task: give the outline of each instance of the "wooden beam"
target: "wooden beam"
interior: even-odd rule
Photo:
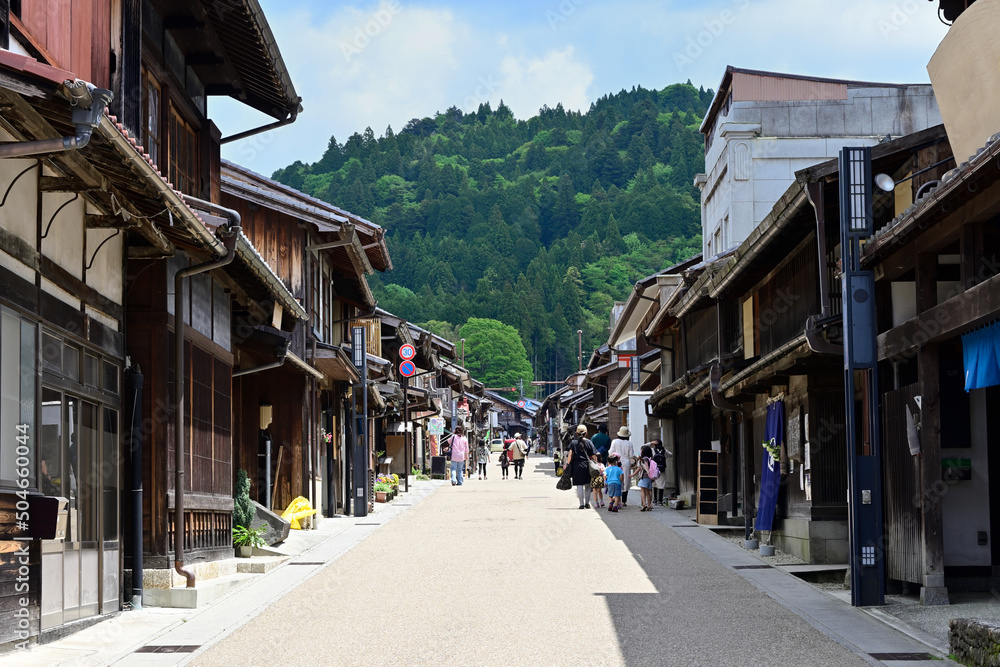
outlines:
[[[134,219],[126,220],[122,217],[118,215],[111,215],[89,214],[85,216],[85,224],[87,229],[128,229],[138,226],[138,221]]]
[[[942,340],[995,316],[1000,310],[1000,274],[1000,265],[994,265],[992,261],[984,259],[972,279],[980,281],[973,286],[877,337],[879,360],[912,353],[925,344]]]
[[[83,192],[100,189],[99,186],[89,184],[80,178],[70,177],[54,177],[42,175],[39,180],[39,189],[43,192]]]
[[[936,253],[919,253],[916,258],[916,268],[915,272],[916,286],[916,307],[919,314],[937,305],[937,267],[938,257]]]

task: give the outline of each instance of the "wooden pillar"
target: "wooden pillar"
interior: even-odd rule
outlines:
[[[918,313],[922,313],[937,304],[937,255],[933,253],[919,253],[916,260],[916,305]]]
[[[923,579],[920,596],[923,605],[940,605],[949,604],[949,597],[944,578],[943,529],[942,509],[943,495],[946,489],[941,476],[941,430],[939,368],[939,349],[937,344],[927,344],[918,352],[918,380],[921,399],[921,422],[920,485],[922,490],[919,511],[922,524],[923,543],[921,547],[923,563]]]

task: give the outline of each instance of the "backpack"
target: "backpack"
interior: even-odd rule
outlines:
[[[650,480],[654,480],[658,478],[660,472],[656,462],[651,458],[648,461],[648,475]]]

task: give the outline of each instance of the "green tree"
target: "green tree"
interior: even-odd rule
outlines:
[[[515,328],[493,319],[471,318],[461,328],[459,337],[465,339],[466,366],[476,378],[490,387],[517,386],[520,379],[526,387],[535,379],[525,349],[518,332]]]

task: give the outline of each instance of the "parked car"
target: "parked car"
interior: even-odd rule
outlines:
[[[490,441],[490,451],[494,453],[501,452],[504,447],[504,443],[503,439],[494,439]]]

